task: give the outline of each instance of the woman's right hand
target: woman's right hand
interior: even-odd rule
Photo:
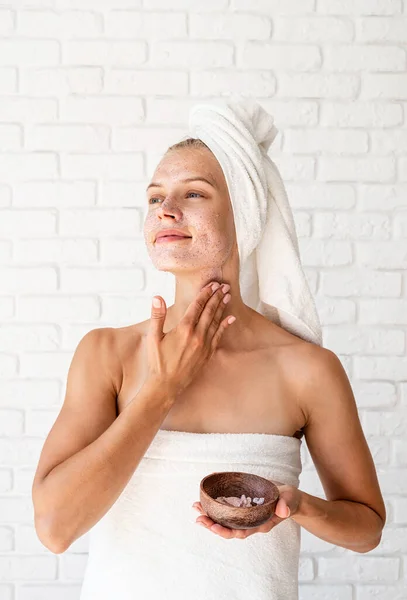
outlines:
[[[202,288],[188,308],[177,326],[164,334],[163,327],[167,311],[164,299],[160,296],[154,296],[160,300],[161,307],[152,307],[150,323],[147,339],[148,371],[147,377],[166,385],[177,395],[186,388],[201,368],[211,357],[215,350],[224,331],[236,318],[230,315],[222,320],[222,315],[226,304],[222,299],[230,300],[230,294],[225,294],[220,286],[213,292],[212,285],[218,282],[212,282]]]

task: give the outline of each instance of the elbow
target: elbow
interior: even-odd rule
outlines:
[[[44,546],[46,546],[48,550],[54,554],[61,554],[65,552],[69,547],[69,545],[63,545],[61,544],[57,541],[49,540],[46,545],[44,542]]]
[[[37,536],[40,542],[51,552],[55,554],[61,554],[69,548],[70,544],[65,541],[60,533],[60,520],[51,509],[49,505],[43,499],[47,496],[42,493],[42,488],[38,482],[37,485],[33,484],[32,491],[32,501],[34,509],[34,525]],[[42,479],[41,484],[44,483]]]
[[[354,548],[354,551],[365,554],[373,550],[379,546],[381,542],[382,538],[382,533],[385,526],[386,520],[386,513],[380,515],[378,512],[374,511],[377,523],[376,526],[376,532],[372,540],[372,536],[370,536],[370,541],[363,546],[364,547]]]
[[[54,554],[62,554],[69,548],[70,544],[68,543],[55,533],[55,529],[50,525],[49,519],[41,519],[35,518],[35,528],[37,536],[40,541],[48,550]]]
[[[352,550],[358,553],[363,554],[369,553],[371,551],[378,547],[381,541],[381,535],[375,542],[367,546],[362,547],[352,548]]]
[[[364,546],[355,547],[351,549],[354,551],[363,554],[365,554],[373,550],[379,546],[381,542],[382,538],[382,533],[380,532],[378,536],[372,541],[371,540],[369,544],[365,544]]]
[[[70,544],[65,543],[58,540],[54,540],[53,538],[50,538],[48,543],[46,547],[53,553],[56,554],[61,554],[65,552],[70,546]]]

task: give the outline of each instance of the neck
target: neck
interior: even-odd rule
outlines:
[[[216,348],[234,350],[238,348],[243,336],[250,331],[250,327],[253,317],[253,310],[245,304],[241,297],[238,277],[235,275],[229,276],[218,271],[219,272],[201,272],[192,274],[190,273],[181,274],[177,273],[174,304],[168,307],[164,329],[164,333],[175,327],[183,318],[187,309],[197,296],[204,286],[213,281],[222,284],[227,282],[230,286],[228,293],[231,293],[231,298],[223,310],[221,316],[221,322],[228,316],[232,315],[236,317],[236,321],[230,325],[227,325]]]

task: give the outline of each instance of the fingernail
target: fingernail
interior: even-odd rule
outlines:
[[[215,284],[211,284],[213,285],[211,286],[213,291],[216,291],[220,286],[221,285],[217,282],[213,283]]]
[[[228,291],[229,291],[230,288],[230,284],[223,284],[222,287],[223,292],[226,293]]]

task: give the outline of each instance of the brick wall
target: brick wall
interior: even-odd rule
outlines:
[[[401,600],[407,598],[407,367],[406,348],[407,308],[407,211],[407,75],[406,70],[407,0],[123,0],[14,0],[0,5],[0,600],[77,600],[87,558],[87,535],[76,541],[66,553],[56,556],[42,546],[35,534],[30,493],[33,474],[46,436],[62,405],[68,367],[78,340],[91,328],[129,324],[148,318],[153,293],[172,298],[172,276],[154,271],[149,265],[142,235],[146,182],[165,149],[184,135],[188,108],[198,100],[224,97],[233,92],[254,95],[273,116],[280,132],[269,152],[282,173],[294,212],[302,256],[323,324],[325,345],[338,354],[351,380],[364,430],[375,461],[389,516],[380,546],[364,556],[329,544],[303,530],[300,570],[300,600]],[[325,497],[305,444],[301,489]]]

